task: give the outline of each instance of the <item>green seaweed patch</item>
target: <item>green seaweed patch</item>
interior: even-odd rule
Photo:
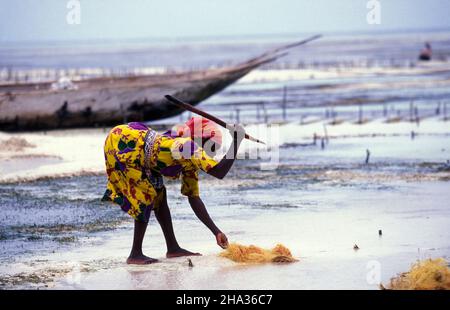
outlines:
[[[77,237],[73,236],[66,236],[62,237],[57,237],[53,239],[55,241],[61,243],[73,243],[77,241],[78,240]]]
[[[0,288],[4,289],[11,288],[26,287],[30,285],[37,285],[43,287],[47,287],[53,282],[56,277],[60,277],[66,275],[73,270],[70,268],[63,268],[59,269],[51,268],[50,269],[40,270],[35,272],[29,273],[24,272],[12,275],[8,275],[0,277]]]
[[[34,235],[34,234],[32,235],[27,237],[27,240],[30,241],[34,241],[41,240],[42,238],[42,237],[38,235]]]
[[[125,221],[125,219],[119,219],[111,221],[103,221],[99,220],[89,223],[78,225],[66,224],[50,225],[52,226],[44,225],[20,226],[14,226],[10,228],[13,231],[23,234],[30,234],[33,236],[40,234],[57,234],[69,232],[85,231],[86,232],[95,232],[108,230],[112,230]]]
[[[448,176],[443,176],[438,179],[441,181],[445,181],[446,182],[450,181],[450,175],[446,175]]]
[[[440,164],[441,163],[431,162],[422,162],[418,164],[419,167],[426,168],[435,168],[439,166]]]

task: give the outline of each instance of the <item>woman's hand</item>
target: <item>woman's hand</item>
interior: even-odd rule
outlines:
[[[227,125],[227,129],[231,132],[230,133],[233,137],[233,141],[224,157],[220,161],[217,165],[210,169],[207,173],[219,179],[223,179],[227,174],[231,168],[235,160],[237,155],[238,149],[241,143],[245,136],[245,130],[242,125],[236,124],[238,125]]]
[[[238,141],[242,141],[245,137],[245,130],[243,126],[239,124],[235,124],[233,125],[228,125],[227,128],[230,132],[234,140]]]
[[[216,237],[217,243],[221,248],[226,249],[228,246],[228,240],[225,234],[221,232],[220,232],[216,234]]]

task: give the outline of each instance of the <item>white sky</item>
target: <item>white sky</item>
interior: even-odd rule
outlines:
[[[69,25],[66,21],[68,0],[0,0],[0,41],[32,41],[94,39],[116,39],[157,37],[226,36],[282,33],[376,31],[403,29],[415,29],[450,28],[450,0],[379,0],[381,4],[381,25],[368,25],[366,21],[367,10],[366,5],[368,0],[208,0],[81,0],[81,25]]]

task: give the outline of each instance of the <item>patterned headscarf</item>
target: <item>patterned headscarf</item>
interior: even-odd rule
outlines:
[[[216,143],[220,146],[222,143],[222,133],[217,124],[205,118],[199,117],[193,117],[184,124],[180,125],[175,128],[177,136],[181,137],[184,136],[184,137],[189,136],[193,139],[204,139],[202,140],[209,139]]]

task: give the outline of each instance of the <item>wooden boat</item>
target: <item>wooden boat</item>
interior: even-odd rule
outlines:
[[[107,126],[113,126],[120,123],[132,121],[146,121],[155,120],[179,114],[183,111],[176,106],[167,102],[163,95],[169,94],[177,97],[194,105],[219,92],[254,69],[285,55],[284,50],[306,43],[318,37],[316,36],[306,40],[274,49],[254,58],[234,66],[223,68],[181,73],[146,75],[123,77],[109,77],[91,78],[73,82],[75,87],[63,89],[54,89],[51,82],[41,83],[22,83],[11,85],[0,85],[0,130],[7,131],[40,130],[62,128]]]

